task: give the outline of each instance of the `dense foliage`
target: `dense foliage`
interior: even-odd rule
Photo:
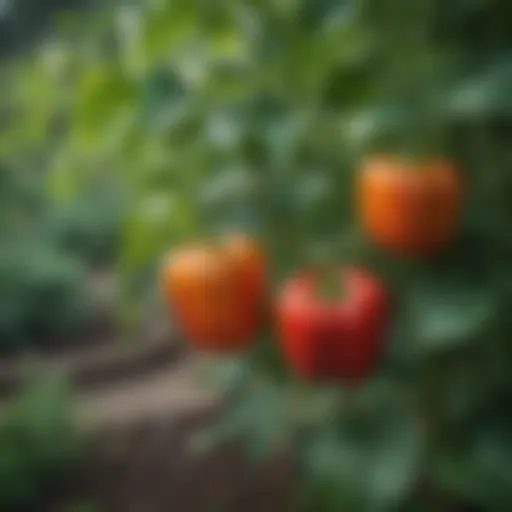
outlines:
[[[60,10],[83,9],[91,7],[92,2],[76,1],[51,0],[43,3],[32,0],[3,0],[0,4],[0,58],[4,57],[9,58],[23,53],[37,45],[51,29],[53,16]]]
[[[215,433],[245,433],[252,451],[260,454],[281,436],[291,442],[305,480],[303,491],[316,510],[396,510],[422,489],[446,490],[497,511],[509,509],[512,502],[509,460],[512,448],[508,404],[511,385],[510,319],[506,308],[512,291],[509,225],[512,212],[509,138],[511,10],[506,0],[445,1],[313,0],[260,1],[156,0],[142,7],[132,5],[107,14],[95,30],[74,28],[64,37],[86,42],[68,46],[50,45],[15,74],[27,87],[37,81],[36,91],[27,100],[31,130],[20,116],[14,126],[36,145],[45,140],[53,193],[66,198],[89,177],[108,170],[121,171],[134,195],[120,267],[132,296],[141,298],[141,287],[166,252],[190,237],[237,227],[255,231],[261,238],[272,260],[275,284],[303,263],[318,246],[345,261],[357,261],[381,275],[393,292],[396,312],[385,365],[362,389],[312,389],[294,381],[283,367],[271,334],[250,357],[230,363],[221,373],[232,395],[231,413]],[[450,246],[434,258],[419,259],[394,257],[366,240],[355,218],[353,182],[363,156],[376,152],[442,155],[462,170],[466,187],[463,225]],[[428,492],[419,500],[428,507],[437,492]],[[1,146],[12,151],[13,144],[4,140]],[[48,147],[49,135],[60,142]]]
[[[13,399],[2,412],[0,424],[0,505],[3,510],[35,510],[41,505],[41,501],[50,490],[58,487],[59,483],[79,455],[82,448],[82,442],[72,423],[70,415],[70,399],[68,387],[60,378],[48,377],[39,382],[33,383],[21,394]]]
[[[15,63],[4,62],[0,69],[2,77],[0,107],[0,244],[2,248],[0,256],[0,353],[16,351],[28,346],[42,345],[59,340],[65,335],[75,334],[90,318],[92,304],[88,295],[87,276],[91,269],[111,263],[118,250],[120,231],[125,201],[119,186],[109,177],[92,179],[79,183],[75,194],[69,195],[62,193],[63,187],[54,187],[48,178],[50,174],[48,162],[52,162],[62,143],[61,133],[51,134],[49,128],[62,107],[59,94],[41,72],[42,62],[37,54]]]
[[[51,209],[39,183],[28,175],[8,166],[0,166],[1,191],[0,208],[0,242],[2,246],[0,257],[0,352],[18,350],[26,344],[44,340],[49,337],[62,335],[81,322],[87,308],[83,292],[85,272],[82,261],[72,257],[61,249],[57,240],[44,226],[44,218]]]

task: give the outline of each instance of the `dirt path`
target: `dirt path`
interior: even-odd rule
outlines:
[[[99,431],[118,428],[171,418],[178,418],[211,409],[218,403],[219,397],[216,393],[201,383],[197,375],[199,367],[204,362],[197,358],[189,357],[177,362],[172,362],[156,371],[125,382],[121,382],[104,388],[91,390],[79,393],[75,401],[75,415],[78,425],[92,431]]]

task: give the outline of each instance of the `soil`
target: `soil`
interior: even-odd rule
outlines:
[[[178,360],[185,355],[184,344],[171,330],[165,330],[154,335],[148,334],[142,337],[143,342],[126,343],[109,333],[109,337],[101,343],[85,343],[53,353],[32,352],[12,359],[0,359],[0,399],[9,396],[22,388],[27,381],[54,372],[67,375],[76,389],[96,389],[115,382],[126,381],[158,370],[170,362]]]
[[[233,444],[225,445],[206,455],[195,456],[190,453],[188,443],[192,434],[211,420],[211,413],[203,413],[186,419],[162,421],[137,427],[132,430],[110,432],[102,438],[91,452],[82,469],[74,475],[68,488],[67,497],[57,508],[52,507],[52,511],[66,512],[70,503],[86,503],[97,506],[93,510],[100,512],[284,512],[293,510],[291,503],[293,484],[291,465],[285,456],[277,456],[272,463],[258,467],[250,464],[240,446]]]

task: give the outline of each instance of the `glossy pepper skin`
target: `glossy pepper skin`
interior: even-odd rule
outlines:
[[[165,265],[163,279],[166,299],[187,339],[198,349],[213,352],[229,353],[242,351],[250,346],[254,341],[261,323],[266,290],[266,267],[264,254],[256,242],[247,236],[238,234],[226,237],[213,246],[200,244],[187,246],[171,256]]]
[[[380,281],[365,271],[357,268],[351,268],[335,273],[346,290],[342,297],[333,300],[325,300],[318,296],[318,277],[312,273],[305,273],[290,280],[284,287],[278,299],[277,308],[278,322],[283,353],[288,364],[297,375],[306,381],[335,381],[356,382],[369,376],[375,369],[384,351],[384,339],[389,321],[390,305],[387,290]]]
[[[449,162],[437,159],[419,162],[409,162],[393,157],[378,157],[370,160],[361,169],[358,182],[358,194],[359,216],[366,231],[372,240],[394,253],[413,256],[427,256],[440,250],[453,238],[460,220],[463,198],[463,186],[461,174]]]

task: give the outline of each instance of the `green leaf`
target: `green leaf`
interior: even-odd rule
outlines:
[[[455,114],[461,116],[477,117],[497,115],[509,117],[512,112],[512,105],[508,92],[512,86],[512,74],[510,71],[510,62],[506,61],[500,61],[497,63],[493,63],[464,81],[458,85],[453,93],[448,96],[448,103],[447,107]]]
[[[124,114],[122,109],[130,106],[135,96],[135,89],[124,70],[109,63],[104,63],[88,69],[79,84],[76,115],[74,124],[79,140],[86,142],[101,140],[109,128],[116,124],[116,116]]]
[[[244,168],[228,168],[212,174],[212,177],[206,177],[199,192],[201,202],[208,208],[220,208],[242,202],[250,201],[256,192],[257,180],[253,173]]]
[[[20,395],[13,398],[2,410],[0,421],[0,505],[7,510],[16,510],[40,502],[45,488],[54,479],[59,477],[81,453],[82,442],[74,429],[71,415],[70,396],[66,380],[56,374],[33,381]]]
[[[497,415],[488,415],[480,420],[476,426],[467,431],[464,436],[451,446],[447,447],[434,458],[429,469],[437,485],[459,496],[468,498],[490,510],[503,511],[508,510],[512,497],[511,489],[512,475],[509,462],[512,450],[511,425],[508,411],[505,406]]]
[[[362,409],[364,394],[368,393],[375,399],[377,394],[369,388],[366,392],[354,395],[349,408],[342,406],[338,428],[331,420],[310,434],[300,451],[306,486],[313,489],[318,485],[323,489],[327,488],[324,498],[328,503],[319,503],[326,510],[340,510],[346,508],[356,511],[377,510],[393,510],[409,496],[415,485],[420,471],[425,439],[421,427],[411,411],[401,405],[383,399],[386,393],[372,405],[371,401]],[[316,493],[313,498],[319,499]]]
[[[144,20],[141,46],[143,55],[150,65],[168,56],[171,52],[177,48],[191,37],[196,34],[198,30],[197,17],[198,14],[197,7],[193,2],[164,2],[151,7],[143,14]]]
[[[151,129],[157,131],[164,131],[170,129],[184,119],[188,112],[190,107],[187,101],[187,90],[183,81],[179,75],[174,71],[163,68],[158,70],[148,78],[147,82],[142,90],[142,113],[147,125]]]
[[[266,461],[273,452],[286,437],[288,430],[287,408],[285,406],[283,390],[265,385],[260,386],[256,385],[246,386],[244,381],[244,388],[231,390],[228,410],[223,412],[218,420],[211,426],[200,432],[192,441],[192,449],[197,453],[203,453],[212,449],[223,442],[235,439],[243,441],[248,455],[253,462],[260,463]]]
[[[496,297],[491,289],[481,288],[460,282],[450,282],[449,278],[444,282],[432,282],[416,288],[408,298],[408,310],[413,331],[415,349],[421,353],[426,353],[453,349],[473,342],[488,329],[496,314],[499,304]]]

